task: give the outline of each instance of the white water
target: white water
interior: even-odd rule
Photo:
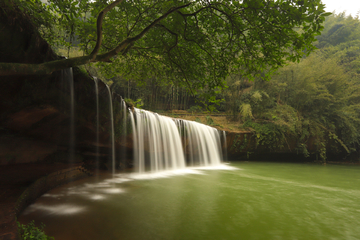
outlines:
[[[186,165],[200,167],[217,167],[221,165],[222,157],[221,140],[219,131],[209,126],[197,122],[182,120],[177,120],[148,111],[135,108],[134,112],[130,111],[129,112],[133,133],[133,143],[135,172],[140,173],[148,172],[153,173],[186,169]],[[109,95],[109,106],[111,126],[111,149],[112,171],[114,177],[115,172],[115,145],[114,122],[112,96],[110,88],[106,85]],[[96,139],[97,143],[96,152],[97,157],[96,164],[98,169],[99,141],[99,111],[98,80],[94,77],[96,97],[96,112],[97,132]],[[127,109],[126,104],[122,99],[123,131],[124,141],[126,140],[127,116]],[[123,152],[122,156],[125,162],[126,152],[124,147]]]
[[[131,117],[133,127],[134,153],[135,172],[144,173],[147,165],[151,172],[154,172],[166,170],[173,170],[185,168],[185,160],[179,133],[174,121],[171,118],[163,116],[144,110],[136,109],[135,107],[134,111],[136,118],[136,128],[134,121],[134,116]]]
[[[62,78],[66,81],[68,82],[70,90],[70,122],[69,151],[69,160],[70,164],[73,164],[75,159],[75,109],[75,99],[73,73],[73,72],[72,68],[70,68],[62,70]]]
[[[224,141],[223,146],[224,151],[223,155],[223,159],[226,161],[228,161],[227,154],[227,144],[226,131],[223,131],[223,143]]]
[[[125,101],[124,102],[123,98],[121,103],[123,114],[122,112],[123,118],[123,127],[122,125],[123,132],[123,140],[122,138],[123,144],[123,148],[121,148],[122,154],[122,168],[126,168],[126,149],[127,131],[127,120],[128,120],[127,116],[127,112],[128,110]]]
[[[112,149],[111,147],[112,153],[112,170],[113,176],[115,173],[115,150],[114,127],[113,107],[112,98],[112,94],[110,89],[108,85],[106,85],[108,90],[109,96],[110,115],[111,125],[111,139]]]
[[[186,165],[185,155],[189,155],[188,163],[192,166],[220,166],[222,157],[219,131],[214,128],[196,122],[183,120],[177,120],[148,111],[135,108],[133,114],[130,110],[130,115],[133,131],[134,161],[135,171],[139,173],[152,172],[156,172],[168,170],[175,170],[184,169]],[[181,140],[180,132],[183,136],[183,143]]]
[[[222,157],[220,140],[220,136],[218,130],[209,126],[196,122],[192,121],[181,120],[176,120],[178,122],[178,127],[182,125],[184,133],[185,138],[188,144],[187,144],[186,148],[190,157],[190,165],[195,166],[193,165],[208,166],[213,166],[220,165]],[[184,124],[179,124],[180,121]]]
[[[96,169],[96,175],[98,175],[99,163],[99,143],[100,145],[99,138],[99,96],[98,81],[97,77],[93,77],[95,85],[96,103]]]
[[[137,133],[135,124],[134,115],[132,111],[130,109],[129,114],[130,112],[130,118],[132,126],[133,140],[133,154],[134,154],[133,158],[135,162],[135,159],[138,159],[138,150],[134,147],[137,146],[137,141],[138,143],[137,137]]]

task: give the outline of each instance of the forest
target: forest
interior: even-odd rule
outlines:
[[[221,96],[225,100],[218,110],[229,111],[238,122],[242,128],[248,128],[256,132],[258,144],[274,148],[280,145],[286,145],[288,138],[297,139],[297,148],[304,156],[308,156],[307,142],[312,139],[317,147],[318,157],[325,161],[327,150],[328,142],[337,142],[331,145],[333,151],[352,153],[359,148],[360,130],[360,83],[359,78],[360,68],[360,44],[359,37],[360,31],[359,18],[354,18],[343,13],[334,14],[326,18],[324,30],[315,44],[318,49],[307,57],[303,58],[299,63],[291,63],[280,69],[272,76],[270,81],[263,81],[260,77],[251,82],[237,74],[226,79],[229,87]]]

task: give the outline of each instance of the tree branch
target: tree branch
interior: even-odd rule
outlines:
[[[0,76],[21,75],[43,75],[50,74],[54,71],[71,67],[76,66],[83,65],[91,62],[91,56],[90,55],[86,56],[76,57],[73,58],[57,60],[49,62],[38,64],[11,63],[0,63]]]
[[[97,56],[95,60],[98,61],[106,61],[110,58],[118,54],[126,49],[127,52],[131,46],[130,44],[132,44],[143,37],[146,33],[158,23],[172,13],[178,10],[186,7],[190,5],[191,3],[180,6],[171,8],[164,14],[156,19],[152,22],[144,29],[138,34],[136,36],[129,38],[127,38],[124,40],[116,47],[112,50],[106,53]]]
[[[107,12],[108,12],[123,1],[124,0],[117,0],[112,3],[104,8],[99,14],[97,20],[97,41],[95,46],[93,50],[90,54],[91,58],[91,60],[94,60],[100,49],[102,41],[102,27],[103,19]]]
[[[175,42],[170,48],[168,51],[169,52],[175,47],[177,46],[178,42],[178,34],[172,31],[165,26],[161,24],[157,24],[156,26],[163,28],[168,32],[174,36],[175,36]]]
[[[147,32],[159,22],[164,19],[169,15],[174,12],[179,10],[180,9],[187,7],[193,3],[189,3],[178,7],[174,7],[170,8],[167,12],[155,20],[149,25],[141,32],[139,34],[132,38],[133,41],[136,41],[143,37]]]

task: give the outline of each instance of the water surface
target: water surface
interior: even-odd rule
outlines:
[[[240,162],[229,164],[236,169],[228,170],[188,170],[187,174],[180,172],[172,176],[155,176],[150,179],[146,176],[136,179],[128,175],[120,175],[116,178],[105,176],[78,181],[50,191],[25,210],[20,219],[21,223],[34,219],[36,223],[44,222],[46,226],[45,231],[57,240],[105,239],[109,240],[132,239],[136,240],[159,239],[198,239],[355,239],[360,239],[360,167],[350,166],[266,163]]]

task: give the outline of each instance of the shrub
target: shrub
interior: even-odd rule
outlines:
[[[214,125],[214,121],[213,120],[210,116],[206,116],[207,125]]]
[[[202,112],[202,110],[203,110],[201,106],[196,105],[191,107],[186,111],[191,112]]]
[[[127,98],[124,99],[127,104],[128,105],[132,107],[138,108],[141,109],[144,104],[142,100],[143,99],[138,99],[135,101],[131,99]]]
[[[47,236],[43,230],[43,228],[46,226],[42,223],[40,227],[41,228],[36,227],[34,221],[29,222],[31,223],[26,224],[22,224],[18,222],[17,221],[19,231],[20,239],[25,240],[54,240],[54,237],[51,237]]]

